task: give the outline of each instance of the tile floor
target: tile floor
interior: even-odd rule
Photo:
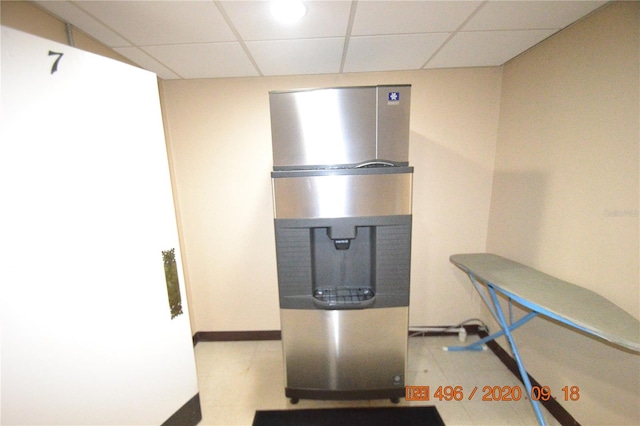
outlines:
[[[252,425],[255,410],[275,409],[322,408],[357,406],[394,406],[389,400],[353,401],[322,401],[302,400],[293,406],[284,395],[283,355],[280,341],[241,341],[237,342],[199,342],[195,348],[196,360],[203,418],[200,425]],[[473,352],[449,352],[441,350],[443,346],[459,344],[456,336],[437,337],[410,337],[409,343],[406,385],[430,386],[431,402],[414,402],[401,399],[399,406],[421,404],[436,405],[446,425],[536,425],[537,421],[530,404],[523,396],[519,402],[492,402],[482,401],[482,387],[487,386],[523,386],[491,351]],[[465,396],[469,395],[475,386],[479,388],[471,401],[434,401],[433,393],[440,386],[461,386]],[[542,407],[546,422],[551,426],[560,424]],[[469,341],[477,337],[470,336]]]

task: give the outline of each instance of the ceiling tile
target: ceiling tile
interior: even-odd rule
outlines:
[[[312,74],[339,73],[344,43],[344,38],[324,38],[322,39],[285,40],[251,42],[246,42],[247,46],[263,74],[268,76],[277,75]]]
[[[199,44],[152,46],[144,47],[143,50],[154,57],[183,78],[189,79],[194,78],[212,78],[258,76],[258,74],[239,43],[207,43]]]
[[[437,54],[427,65],[426,68],[441,68],[475,66],[500,66],[510,59],[553,34],[554,30],[524,30],[517,31],[461,32],[456,34]]]
[[[480,1],[358,1],[352,32],[351,35],[368,35],[414,33],[437,32],[451,32],[456,30],[474,10],[483,3]]]
[[[150,45],[236,41],[234,34],[213,2],[193,1],[81,1],[75,3],[92,15],[99,16],[101,21],[135,45]]]
[[[122,47],[118,48],[114,48],[114,50],[144,69],[148,70],[157,74],[161,79],[179,79],[181,77],[157,61],[148,54],[137,47]]]
[[[155,72],[163,79],[309,74],[420,69],[427,60],[426,68],[490,66],[500,65],[608,2],[591,0],[504,0],[336,1],[305,1],[307,13],[297,25],[281,25],[271,18],[268,1],[174,0],[135,0],[83,1],[58,0],[54,1],[37,1],[38,5],[122,54],[138,65]],[[343,58],[345,38],[348,44],[347,55]]]
[[[413,34],[409,35],[350,37],[348,52],[344,68],[344,72],[388,71],[395,70],[407,70],[420,69],[425,62],[448,37],[449,33],[435,33],[431,34]]]
[[[561,29],[606,3],[605,1],[499,1],[489,0],[464,27],[461,31],[490,30],[533,29]]]
[[[66,1],[38,1],[37,4],[56,16],[60,18],[65,22],[71,23],[76,27],[97,40],[109,46],[130,46],[129,42],[88,14],[81,9]]]
[[[305,1],[307,11],[304,17],[297,23],[283,26],[270,16],[269,1],[224,1],[220,3],[244,41],[269,40],[303,38],[344,37],[347,30],[351,5],[350,1]]]

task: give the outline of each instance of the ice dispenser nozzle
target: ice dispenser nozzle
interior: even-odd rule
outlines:
[[[336,239],[332,241],[334,241],[334,245],[337,250],[346,250],[349,248],[351,239]]]
[[[333,240],[335,248],[338,250],[345,250],[349,249],[350,244],[351,240],[355,238],[356,234],[356,227],[346,224],[340,224],[329,227],[327,231],[328,237]]]

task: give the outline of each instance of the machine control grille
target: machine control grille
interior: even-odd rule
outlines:
[[[375,294],[372,288],[368,287],[339,287],[337,288],[327,288],[315,289],[313,293],[314,301],[317,301],[322,307],[338,309],[343,308],[348,308],[365,307],[363,306],[353,306],[356,305],[370,305],[373,301]]]

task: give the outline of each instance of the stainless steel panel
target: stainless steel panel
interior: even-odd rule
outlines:
[[[407,351],[408,317],[408,307],[395,307],[393,308],[354,310],[308,310],[284,309],[280,310],[285,367],[285,386],[291,388],[321,390],[361,390],[384,389],[404,386]]]
[[[378,119],[377,152],[376,158],[398,162],[408,162],[410,122],[410,112],[411,86],[405,85],[401,86],[378,86]]]
[[[376,158],[376,93],[374,87],[350,87],[288,92],[270,92],[270,104],[274,168],[290,166],[307,167],[325,165],[346,165]]]
[[[400,215],[411,214],[412,173],[400,173],[398,174],[344,175],[310,176],[273,179],[274,215],[276,219],[330,218],[345,217]]]

